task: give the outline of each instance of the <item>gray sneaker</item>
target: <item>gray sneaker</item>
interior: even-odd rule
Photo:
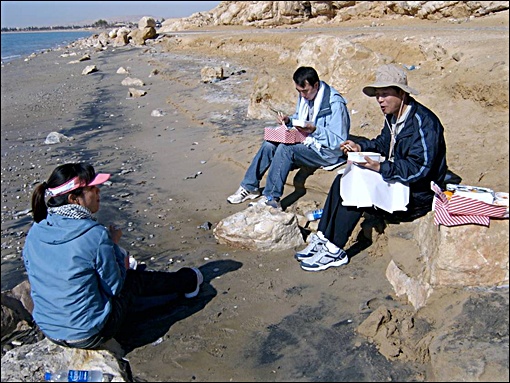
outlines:
[[[280,199],[269,196],[263,196],[263,198],[256,202],[250,202],[248,206],[266,207],[267,206],[282,210],[281,206]]]
[[[313,233],[310,238],[309,244],[302,250],[298,252],[294,255],[294,258],[299,261],[307,260],[312,258],[323,246],[326,242],[320,238],[319,238],[317,234]]]
[[[337,253],[330,252],[326,246],[322,246],[322,247],[314,256],[307,260],[301,261],[301,269],[308,271],[320,271],[325,270],[330,267],[335,267],[343,265],[348,263],[349,259],[347,254],[344,250],[340,249]]]
[[[244,187],[240,186],[236,192],[232,195],[227,198],[227,201],[232,204],[238,204],[244,202],[248,200],[252,200],[258,198],[261,194],[259,190],[253,192],[247,191]]]

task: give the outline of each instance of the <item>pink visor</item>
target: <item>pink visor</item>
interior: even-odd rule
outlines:
[[[93,186],[101,184],[105,182],[110,178],[110,174],[103,173],[99,173],[92,181],[87,184],[81,183],[79,177],[74,177],[74,178],[59,186],[54,188],[48,188],[46,191],[46,196],[54,197],[65,194],[73,190],[77,189],[81,187],[89,186]]]

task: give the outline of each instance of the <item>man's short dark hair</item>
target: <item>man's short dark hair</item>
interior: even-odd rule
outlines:
[[[304,88],[307,82],[312,86],[319,82],[319,77],[315,69],[311,67],[302,66],[297,69],[294,73],[293,78],[294,82],[299,86]]]

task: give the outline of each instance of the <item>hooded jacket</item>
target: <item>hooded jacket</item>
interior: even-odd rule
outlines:
[[[321,146],[320,150],[314,145],[309,146],[314,150],[323,158],[336,161],[340,157],[344,156],[343,152],[340,148],[340,144],[345,141],[348,137],[350,129],[350,116],[347,107],[347,101],[332,87],[323,81],[320,81],[320,87],[324,86],[324,94],[316,117],[314,123],[317,129],[311,134]],[[290,122],[293,119],[298,119],[299,113],[299,109],[302,97],[300,95],[297,101],[296,110],[293,116],[290,117]]]
[[[31,287],[31,293],[34,304],[33,318],[44,334],[51,338],[61,340],[81,340],[96,335],[103,327],[111,310],[110,299],[121,291],[126,273],[123,255],[118,245],[114,244],[107,229],[93,219],[74,219],[55,214],[48,214],[47,218],[33,225],[28,233],[23,251],[23,259]]]
[[[429,109],[411,98],[411,109],[404,126],[397,136],[394,151],[394,161],[385,161],[380,164],[380,173],[385,181],[395,181],[410,186],[410,201],[408,207],[408,213],[431,211],[434,194],[430,187],[430,182],[434,181],[437,185],[443,185],[447,171],[446,152],[446,145],[444,137],[444,129],[438,117]],[[388,158],[391,136],[389,126],[391,126],[391,115],[386,115],[386,122],[379,136],[373,139],[363,139],[355,141],[361,146],[361,151],[373,151],[383,154]]]

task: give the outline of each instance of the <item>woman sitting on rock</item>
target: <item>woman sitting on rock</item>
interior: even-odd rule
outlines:
[[[110,178],[110,174],[96,174],[92,165],[81,163],[67,163],[55,168],[48,180],[37,186],[32,195],[32,209],[35,222],[29,231],[23,251],[23,258],[31,288],[31,293],[34,304],[33,318],[44,334],[53,342],[63,346],[86,349],[96,349],[115,335],[136,298],[167,295],[195,297],[204,278],[198,269],[185,267],[175,272],[144,271],[129,269],[129,255],[118,244],[122,234],[121,230],[112,225],[108,229],[96,221],[92,215],[98,211],[100,206],[100,194],[98,186]]]

